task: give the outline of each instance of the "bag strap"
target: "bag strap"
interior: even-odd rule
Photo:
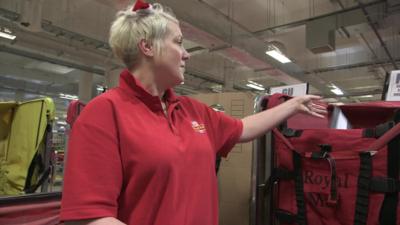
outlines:
[[[49,176],[52,171],[52,168],[50,167],[48,167],[40,177],[37,183],[31,186],[25,187],[24,189],[25,193],[30,194],[30,193],[34,193],[46,180]]]
[[[400,123],[398,123],[391,129],[384,134],[373,143],[372,143],[368,149],[370,151],[377,151],[381,148],[386,145],[393,139],[400,134]]]
[[[288,211],[281,209],[277,209],[274,214],[276,218],[279,222],[279,223],[284,224],[290,224],[297,223],[297,216],[294,214]]]
[[[354,221],[354,225],[366,225],[368,215],[369,205],[369,191],[370,181],[372,173],[372,154],[369,152],[361,152],[360,155],[360,170],[358,178],[357,189],[356,203]]]
[[[388,145],[387,166],[387,174],[388,178],[386,180],[383,184],[388,184],[386,185],[388,193],[387,191],[385,195],[380,212],[379,218],[380,224],[391,225],[396,225],[397,219],[397,211],[399,199],[399,195],[398,194],[399,190],[399,186],[400,180],[399,182],[400,156],[400,150],[399,152],[400,144],[400,137],[398,134],[395,138],[390,141]],[[396,111],[394,119],[394,122],[400,124],[400,115],[399,111]],[[385,188],[385,185],[380,186]]]
[[[304,194],[304,187],[303,178],[301,156],[300,154],[294,151],[293,150],[293,155],[294,175],[295,189],[296,201],[297,209],[296,222],[300,225],[307,225],[306,208],[306,206]]]
[[[388,121],[388,122],[381,124],[378,125],[374,128],[369,128],[363,129],[363,134],[362,132],[363,137],[368,138],[378,138],[382,136],[385,133],[395,126],[395,122],[393,121]]]
[[[305,155],[306,158],[310,158],[314,160],[326,160],[328,163],[330,168],[331,178],[331,182],[330,192],[328,196],[327,204],[331,205],[332,206],[336,205],[338,202],[338,190],[337,192],[338,187],[337,180],[336,163],[335,159],[331,157],[330,153],[331,151],[331,146],[327,144],[321,144],[320,147],[321,148],[320,152],[307,152]]]
[[[283,176],[287,179],[294,179],[297,211],[297,214],[293,214],[287,211],[280,209],[276,209],[274,212],[275,217],[282,223],[290,224],[295,223],[299,225],[307,225],[306,208],[304,193],[304,188],[302,168],[301,163],[302,158],[300,154],[292,150],[293,156],[292,154],[293,164],[294,168],[293,171],[288,171],[284,169],[278,169],[274,172],[280,172],[282,176]],[[269,181],[272,182],[272,180]]]
[[[25,193],[32,193],[36,190],[31,191],[32,187],[35,185],[31,183],[32,181],[35,170],[38,170],[40,174],[45,169],[44,166],[42,156],[37,152],[36,152],[30,165],[28,169],[28,171],[25,183],[24,190]]]
[[[290,150],[295,151],[296,151],[293,146],[290,142],[277,128],[273,128],[272,131],[276,137],[277,137],[283,141],[284,143]]]
[[[271,193],[272,189],[272,185],[276,182],[280,181],[281,180],[294,180],[295,176],[295,173],[284,168],[276,167],[278,168],[273,168],[273,169],[270,176],[269,177],[264,183],[265,184],[260,184],[260,185],[265,187],[265,195],[267,195]]]
[[[391,178],[379,177],[372,177],[370,183],[370,191],[375,192],[385,193],[389,193],[397,195],[396,193],[400,192],[400,181],[396,179]],[[385,223],[383,224],[387,224],[389,223]],[[397,206],[393,207],[396,208],[396,207]]]

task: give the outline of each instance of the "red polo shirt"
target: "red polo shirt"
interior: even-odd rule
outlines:
[[[167,91],[168,117],[164,114],[159,97],[153,96],[146,92],[128,71],[122,71],[119,86],[97,97],[88,104],[75,123],[71,133],[68,149],[68,159],[64,181],[61,215],[61,220],[72,220],[105,217],[115,217],[130,225],[218,225],[218,202],[217,181],[215,173],[215,154],[226,156],[233,146],[237,143],[242,132],[242,125],[241,121],[215,111],[203,104],[187,97],[177,97],[171,90]]]

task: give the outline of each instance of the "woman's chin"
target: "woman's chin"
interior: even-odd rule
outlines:
[[[178,78],[177,81],[177,85],[183,84],[184,82],[184,75],[182,74],[178,74],[180,75],[176,78]]]
[[[182,77],[178,77],[174,79],[171,83],[172,88],[176,86],[182,85],[184,82],[184,78]]]

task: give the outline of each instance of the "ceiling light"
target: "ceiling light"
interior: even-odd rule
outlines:
[[[12,32],[11,30],[5,27],[0,27],[0,37],[12,40],[14,40],[16,37]]]
[[[330,91],[336,95],[342,95],[344,94],[342,90],[335,85],[333,84],[329,86],[331,87],[331,90]]]
[[[215,85],[210,86],[210,88],[213,92],[217,93],[221,93],[223,90],[223,86],[219,84]]]
[[[56,123],[60,125],[67,125],[67,122],[63,121],[57,121]]]
[[[357,96],[357,98],[371,98],[375,96],[372,95],[364,95],[360,96]]]
[[[279,48],[274,45],[269,45],[267,51],[265,53],[270,56],[282,63],[288,63],[292,61],[282,53],[279,49]]]
[[[78,100],[78,96],[75,95],[71,95],[67,94],[59,93],[59,98],[70,100]]]
[[[71,72],[75,69],[61,65],[45,62],[34,61],[30,63],[29,63],[24,66],[24,68],[33,69],[37,69],[42,71],[54,73],[59,74],[66,74]]]
[[[96,89],[98,92],[102,92],[102,93],[106,91],[108,89],[104,86],[100,85],[96,85]]]
[[[343,95],[344,93],[339,89],[331,89],[331,92],[337,95]]]
[[[246,84],[246,86],[247,86],[254,89],[259,90],[265,90],[265,88],[261,87],[251,84]]]
[[[246,85],[248,87],[258,90],[262,91],[265,90],[264,86],[260,84],[250,80]]]

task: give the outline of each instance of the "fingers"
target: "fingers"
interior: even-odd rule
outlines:
[[[320,114],[315,112],[310,112],[310,115],[320,118],[325,118],[325,115],[324,114]]]
[[[327,113],[327,111],[326,106],[318,104],[312,103],[314,102],[310,102],[306,104],[305,103],[306,111],[307,113],[313,116],[319,117],[320,118],[324,118]]]
[[[302,95],[304,96],[299,96],[294,98],[294,100],[302,104],[306,104],[310,102],[321,102],[319,101],[323,98],[321,96],[313,95]]]
[[[309,98],[311,100],[318,100],[322,99],[322,97],[317,95],[305,95],[305,97]]]
[[[319,101],[323,98],[321,96],[313,95],[306,95],[302,96],[294,97],[299,105],[299,112],[301,112],[320,118],[324,118],[327,113],[327,105],[321,101]]]
[[[322,113],[322,111],[327,112],[327,106],[325,105],[323,105],[312,103],[311,102],[310,107],[316,110],[320,110]]]

